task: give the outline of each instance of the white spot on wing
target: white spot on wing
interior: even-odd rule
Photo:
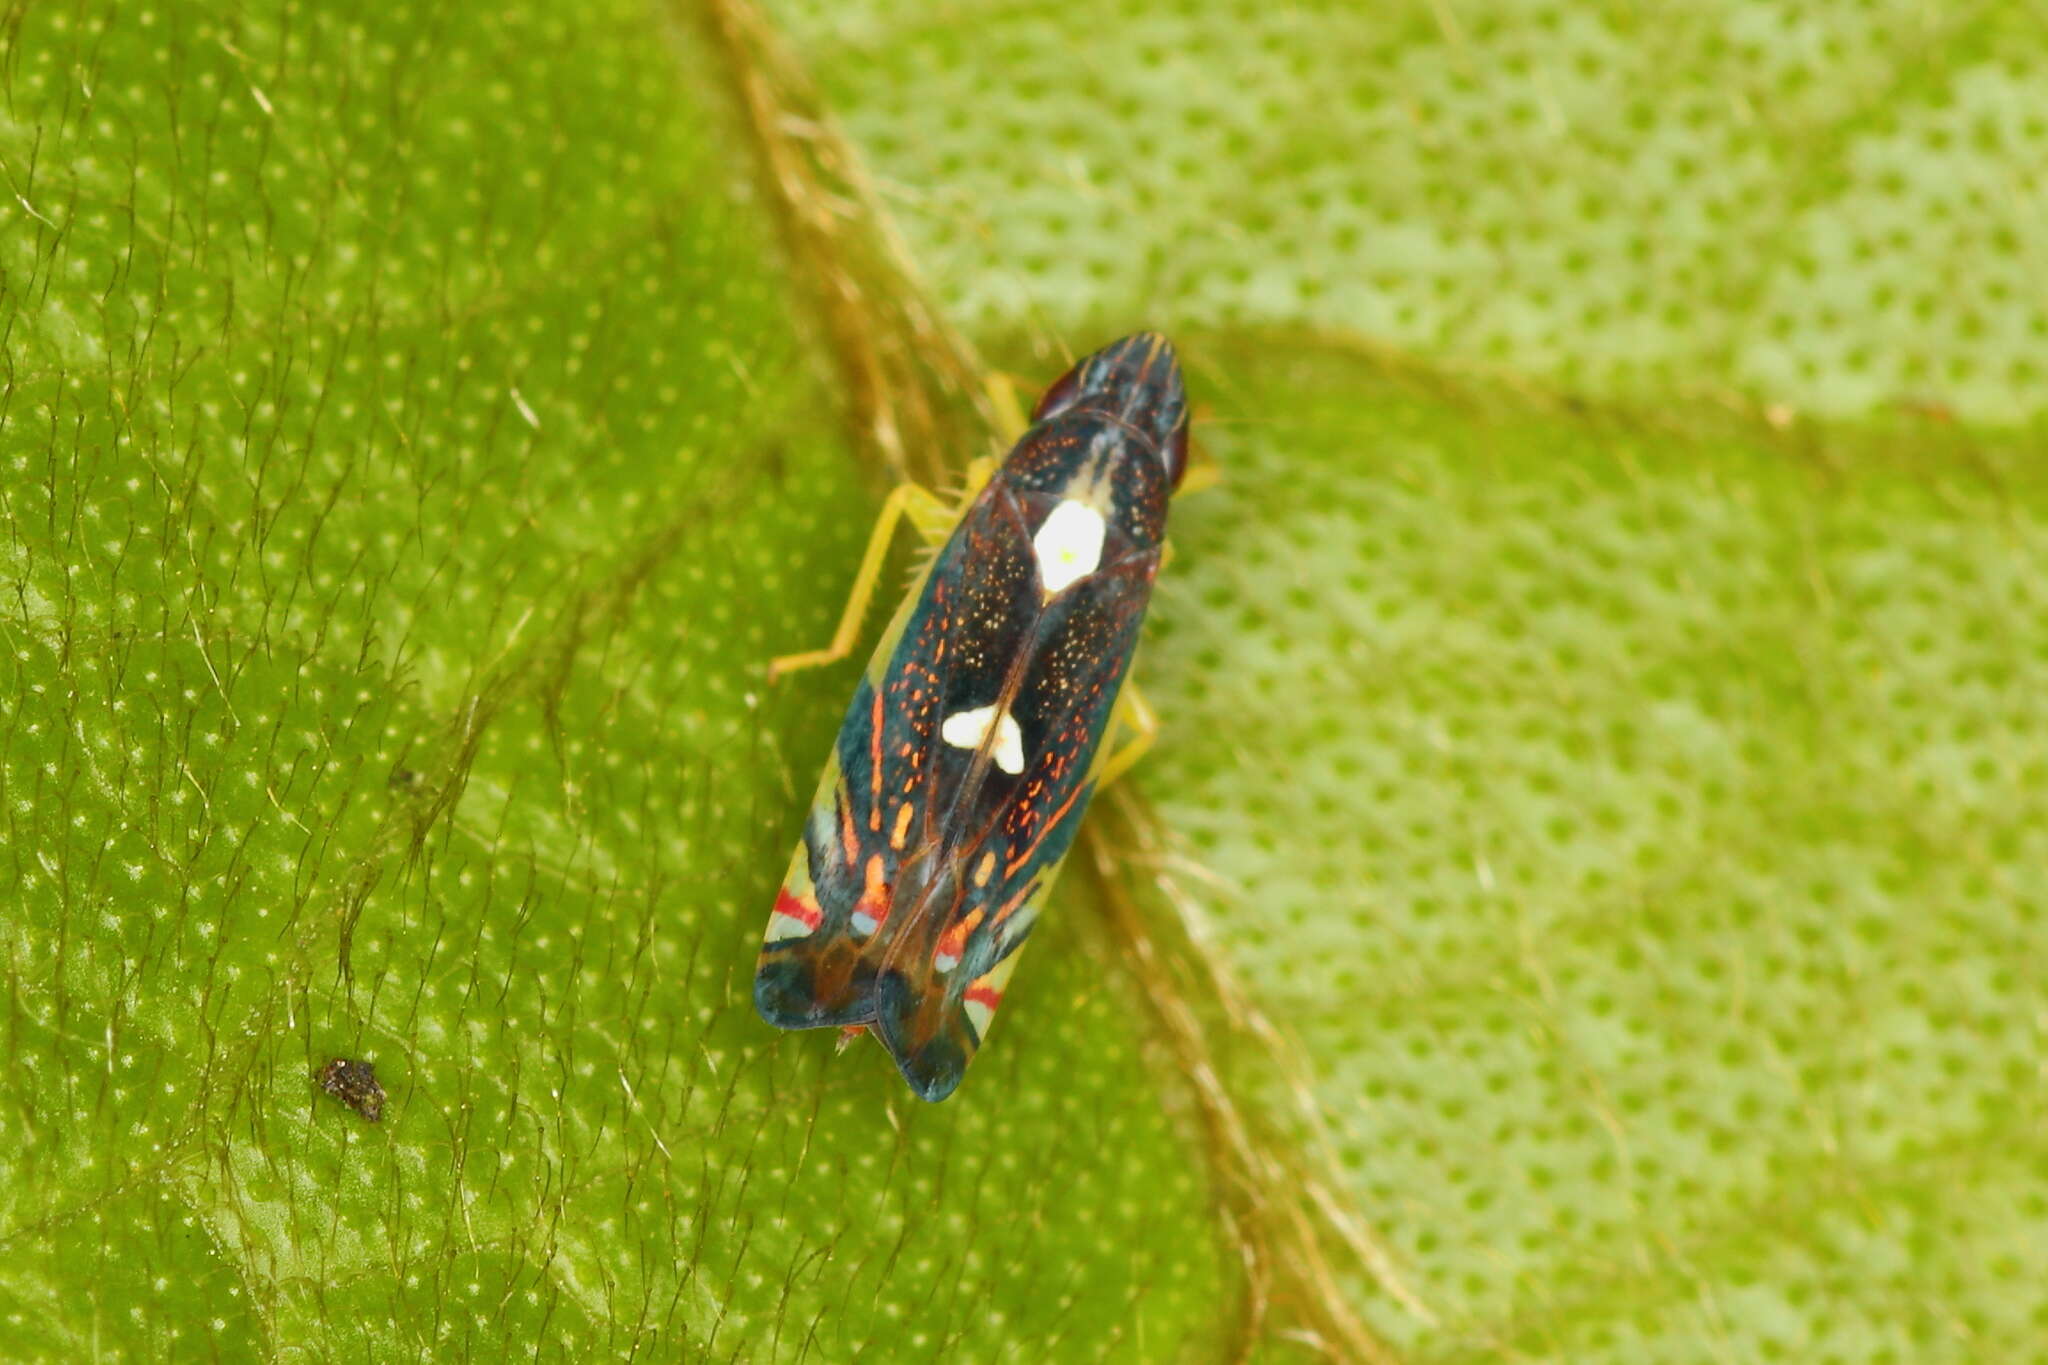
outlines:
[[[765,937],[768,942],[777,942],[789,939],[808,936],[814,932],[813,926],[796,917],[778,912],[771,914],[769,927]]]
[[[941,727],[941,739],[954,747],[973,749],[979,747],[993,726],[995,733],[992,756],[997,766],[1012,775],[1021,773],[1024,760],[1021,732],[1015,720],[1006,710],[999,713],[997,707],[992,704],[955,713],[944,720]]]
[[[1058,503],[1041,525],[1032,542],[1045,592],[1049,597],[1093,572],[1099,564],[1107,527],[1100,512],[1084,503],[1069,499]]]

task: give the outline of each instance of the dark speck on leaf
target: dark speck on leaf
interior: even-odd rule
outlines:
[[[343,1102],[369,1122],[380,1122],[386,1093],[378,1082],[371,1062],[337,1058],[328,1063],[315,1074],[323,1091]]]

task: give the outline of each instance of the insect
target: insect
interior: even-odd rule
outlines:
[[[1156,724],[1135,690],[1122,687],[1164,550],[1165,511],[1188,463],[1188,408],[1178,360],[1163,336],[1141,332],[1085,357],[1039,399],[1027,430],[1005,459],[976,461],[957,506],[915,485],[900,486],[884,505],[833,642],[826,648],[775,660],[770,677],[846,656],[900,520],[939,546],[910,589],[859,680],[769,921],[753,987],[757,1011],[775,1027],[872,1030],[918,1095],[933,1102],[952,1094],[979,1047],[1092,795],[1148,748]],[[1113,729],[1129,732],[1120,747],[1104,744]]]
[[[336,1057],[317,1072],[315,1078],[322,1089],[348,1106],[369,1122],[380,1122],[386,1094],[375,1075],[373,1062]]]

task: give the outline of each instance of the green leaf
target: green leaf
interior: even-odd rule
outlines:
[[[2033,168],[2048,156],[2048,32],[2022,8],[1890,0],[1722,1],[1678,7],[1534,0],[1293,5],[1135,0],[1086,7],[1014,2],[975,11],[881,0],[781,0],[775,7],[840,119],[869,157],[918,258],[957,320],[974,334],[1008,335],[1030,322],[1058,330],[1301,324],[1394,345],[1441,362],[1656,404],[1689,393],[1854,416],[1897,403],[2011,422],[2048,414],[2048,300],[2036,284],[2048,228]]]
[[[917,1359],[2019,1360],[2047,1333],[2048,1155],[2040,1096],[2048,494],[2028,439],[1989,433],[2040,416],[2040,222],[2026,177],[2048,126],[2040,33],[1996,7],[1400,8],[783,6],[777,16],[823,98],[731,37],[752,19],[720,0],[707,24],[630,4],[354,11],[328,4],[33,8],[10,17],[0,69],[0,457],[5,1073],[0,1082],[0,1309],[13,1357]],[[878,1050],[767,1030],[745,998],[759,928],[844,694],[845,671],[763,687],[764,660],[825,637],[879,491],[849,433],[914,469],[958,460],[909,384],[946,341],[863,218],[861,160],[950,316],[1021,377],[1140,324],[1176,333],[1223,486],[1185,498],[1142,672],[1167,729],[1139,775],[1068,878],[967,1087],[936,1109],[911,1101]],[[316,1090],[334,1056],[372,1059],[389,1097],[375,1127]],[[759,142],[800,142],[844,183],[813,187]]]
[[[1142,673],[1167,729],[1136,784],[1156,816],[1133,856],[1220,996],[1206,1047],[1264,1140],[1266,1216],[1333,1165],[1341,1197],[1306,1201],[1357,1310],[1411,1359],[1959,1361],[2030,1356],[2048,1328],[2035,1286],[2048,1272],[2048,1164],[2038,1073],[2048,695],[2048,502],[2037,454],[2048,305],[2034,282],[2047,237],[2034,176],[2048,131],[2043,31],[2007,6],[1839,5],[1016,5],[980,10],[790,0],[782,20],[954,318],[1020,373],[1142,325],[1176,334],[1222,490],[1185,499]],[[1297,1064],[1275,1070],[1268,1020]]]
[[[2048,646],[2048,484],[2029,454],[1956,438],[1939,450],[1793,435],[1691,415],[1682,424],[1626,420],[1437,386],[1342,348],[1201,343],[1223,487],[1178,509],[1176,560],[1144,667],[1167,730],[1138,782],[1178,841],[1163,862],[1205,945],[1306,1054],[1305,1095],[1241,1064],[1233,1079],[1280,1112],[1305,1098],[1334,1149],[1349,1217],[1376,1231],[1394,1276],[1353,1275],[1351,1298],[1408,1356],[1447,1360],[1903,1359],[2024,1358],[2044,1328],[2036,1286],[2048,1272],[2048,1158],[2035,1071],[2047,937],[2036,871],[2048,849]]]
[[[6,1070],[0,1114],[0,1306],[13,1358],[818,1358],[1171,1357],[1233,1314],[1232,1251],[1210,1214],[1210,1172],[1141,1056],[1137,993],[1086,916],[1052,925],[969,1089],[940,1109],[911,1100],[881,1051],[767,1029],[746,995],[760,931],[845,687],[844,672],[766,690],[765,660],[824,638],[873,509],[738,123],[706,39],[626,3],[481,11],[85,7],[17,16],[7,49],[4,480]],[[339,1056],[371,1059],[389,1096],[376,1127],[315,1090],[313,1072]]]

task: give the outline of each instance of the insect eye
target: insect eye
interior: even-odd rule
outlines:
[[[1184,415],[1171,434],[1162,455],[1166,468],[1170,489],[1177,489],[1181,483],[1187,466],[1189,453],[1189,424]]]
[[[1037,422],[1067,406],[1078,390],[1083,361],[1071,368],[1048,388],[1032,410],[1031,421]]]

